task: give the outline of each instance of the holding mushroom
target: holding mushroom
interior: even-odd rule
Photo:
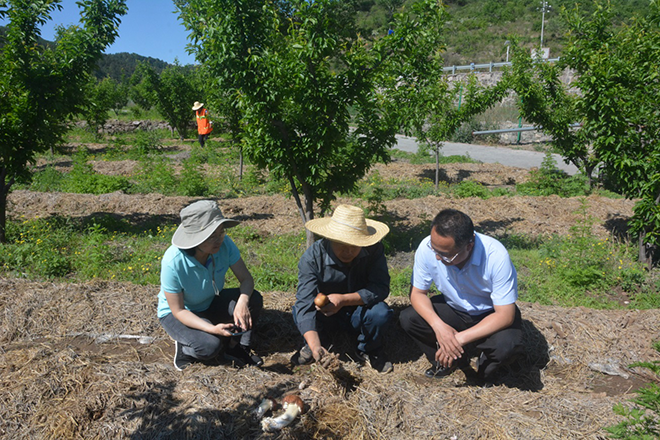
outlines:
[[[367,362],[379,372],[386,373],[394,369],[384,353],[383,334],[392,317],[392,311],[384,301],[389,294],[390,279],[381,239],[389,232],[388,226],[383,223],[365,218],[363,210],[355,206],[339,205],[330,218],[310,220],[304,227],[323,238],[317,241],[305,252],[299,263],[299,282],[293,312],[294,321],[305,341],[305,345],[294,357],[293,361],[300,365],[320,360],[327,352],[324,346],[328,344],[329,331],[354,329],[359,332],[355,356],[358,360]]]

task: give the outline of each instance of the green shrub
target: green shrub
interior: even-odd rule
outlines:
[[[521,252],[514,248],[510,252],[517,267],[525,267],[519,278],[521,300],[566,306],[586,305],[593,307],[613,307],[623,298],[612,297],[612,291],[622,291],[633,300],[642,290],[646,275],[643,266],[637,261],[635,246],[608,238],[600,239],[592,233],[593,219],[586,214],[586,200],[578,212],[580,218],[567,237],[555,236],[539,241],[538,250]]]
[[[136,173],[133,177],[135,180],[135,184],[131,190],[135,193],[159,193],[165,195],[175,195],[179,184],[178,180],[174,173],[174,170],[165,157],[153,157],[151,158],[145,158],[141,159]]]
[[[31,184],[28,188],[33,191],[48,192],[55,192],[62,191],[62,186],[66,176],[61,172],[57,170],[54,166],[48,165],[44,169],[33,174]]]
[[[33,278],[37,277],[50,278],[66,277],[71,270],[72,266],[68,257],[71,238],[70,230],[65,225],[45,219],[36,219],[17,222],[7,222],[7,243],[0,245],[0,263],[3,269],[25,277]]]
[[[201,167],[193,160],[184,161],[178,185],[177,192],[182,195],[194,197],[195,196],[206,196],[209,192],[209,188],[204,176],[200,170]]]
[[[481,184],[474,181],[467,180],[461,182],[457,185],[452,188],[452,191],[455,196],[461,198],[473,197],[477,197],[483,199],[487,199],[491,197],[490,191]]]
[[[493,130],[495,127],[472,118],[471,120],[462,124],[451,137],[450,142],[472,143],[476,140],[472,132],[476,131]],[[480,142],[488,142],[495,143],[499,140],[496,135],[482,135],[479,139]]]
[[[129,157],[137,160],[150,154],[157,153],[162,147],[161,136],[157,131],[151,130],[136,130],[133,135],[133,146],[129,151]]]
[[[75,193],[94,194],[103,194],[118,191],[127,191],[131,187],[130,183],[126,178],[119,176],[109,176],[96,173],[93,169],[92,165],[87,162],[87,157],[85,153],[78,153],[74,158],[74,164],[72,170],[67,175],[63,183],[63,191]]]
[[[569,176],[564,172],[558,169],[555,161],[550,152],[547,152],[545,156],[540,169],[531,171],[528,182],[516,185],[516,190],[519,195],[540,196],[544,196],[556,194],[562,197],[588,196],[591,192],[586,177],[582,175]]]

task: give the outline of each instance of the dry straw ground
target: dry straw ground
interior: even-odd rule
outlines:
[[[422,373],[429,365],[396,324],[387,335],[389,353],[396,367],[393,373],[382,376],[350,359],[350,340],[338,336],[335,346],[341,361],[327,368],[317,366],[295,367],[288,361],[302,342],[289,315],[295,292],[264,292],[266,310],[257,327],[255,350],[266,358],[264,368],[235,369],[229,365],[195,365],[179,373],[171,364],[173,345],[154,317],[157,287],[105,282],[89,283],[53,283],[0,278],[0,438],[146,439],[167,438],[249,439],[253,438],[446,439],[594,439],[607,437],[601,427],[618,422],[611,407],[632,397],[632,390],[649,380],[644,369],[629,369],[629,363],[656,359],[650,343],[660,338],[660,311],[616,311],[560,308],[521,303],[528,355],[507,373],[502,384],[489,389],[476,386],[461,371],[441,380],[424,379]],[[540,198],[456,199],[429,197],[416,200],[396,200],[383,204],[392,227],[414,229],[446,205],[468,211],[481,231],[492,233],[566,233],[575,222],[579,199]],[[119,193],[99,196],[33,193],[19,190],[10,196],[10,216],[58,215],[85,216],[108,212],[134,221],[153,216],[172,222],[180,209],[192,199],[154,195],[132,196]],[[301,228],[293,201],[277,196],[220,201],[226,214],[243,220],[266,234],[277,234]],[[276,434],[264,434],[251,414],[265,395],[277,398],[298,391],[307,405],[307,412],[293,425]],[[589,213],[596,220],[595,233],[604,235],[618,229],[631,214],[632,202],[589,197]],[[489,184],[505,184],[524,178],[524,171],[491,165],[446,166],[447,178],[475,178]],[[432,167],[392,164],[379,172],[407,173],[412,177],[428,174]],[[389,298],[397,314],[409,304],[406,298]],[[401,264],[410,259],[394,257]]]

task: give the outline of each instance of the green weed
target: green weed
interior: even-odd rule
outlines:
[[[626,419],[615,425],[604,428],[611,434],[612,438],[623,439],[656,439],[660,437],[660,385],[660,361],[655,361],[634,363],[629,367],[642,367],[651,371],[655,376],[656,383],[652,383],[636,391],[637,396],[630,400],[633,405],[632,407],[616,404],[613,409],[614,413]],[[656,341],[653,345],[656,350],[660,352],[660,345]]]
[[[582,175],[569,176],[565,173],[557,168],[556,163],[550,152],[547,152],[542,163],[541,169],[530,171],[530,178],[527,182],[516,185],[516,191],[518,195],[540,196],[544,196],[556,194],[562,197],[588,196],[591,192],[586,177]]]

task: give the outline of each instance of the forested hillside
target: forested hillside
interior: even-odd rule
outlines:
[[[540,44],[541,25],[542,17],[540,0],[446,0],[448,15],[445,36],[446,50],[444,56],[447,65],[457,64],[482,63],[493,61],[504,61],[506,57],[506,41],[516,37],[523,44],[531,48]],[[394,13],[415,0],[346,0],[354,3],[363,35],[375,38],[387,34]],[[590,0],[548,0],[549,10],[545,15],[544,32],[544,47],[549,47],[551,57],[560,56],[566,32],[561,19],[561,8],[571,9],[577,6],[585,14],[590,14],[596,7],[596,3]],[[121,53],[110,55],[104,55],[95,73],[98,78],[111,77],[119,82],[123,77],[128,78],[132,75],[138,62],[147,62],[158,74],[167,66],[166,62],[160,60],[131,53]],[[649,4],[649,0],[611,0],[615,22],[627,21],[635,11],[643,15]],[[0,27],[0,48],[4,37],[4,27]]]
[[[122,81],[122,78],[129,79],[133,74],[139,62],[148,64],[155,72],[160,74],[169,64],[167,62],[151,57],[146,57],[133,53],[125,53],[105,54],[101,59],[95,72],[95,76],[99,79],[109,77],[117,81]]]
[[[447,65],[457,64],[482,63],[492,61],[504,61],[506,56],[506,41],[515,36],[521,43],[531,48],[540,45],[541,23],[542,17],[540,0],[445,0],[449,16],[445,34],[446,44],[445,60]],[[562,8],[572,9],[577,5],[584,14],[589,14],[596,9],[595,2],[591,0],[546,0],[551,9],[545,14],[544,35],[544,47],[549,47],[551,57],[560,56],[566,31],[560,16]],[[361,23],[364,29],[376,35],[384,35],[388,30],[393,12],[415,0],[364,0],[359,2]],[[635,11],[643,15],[649,6],[649,0],[611,0],[615,22],[627,21]],[[597,2],[604,5],[603,0]]]

